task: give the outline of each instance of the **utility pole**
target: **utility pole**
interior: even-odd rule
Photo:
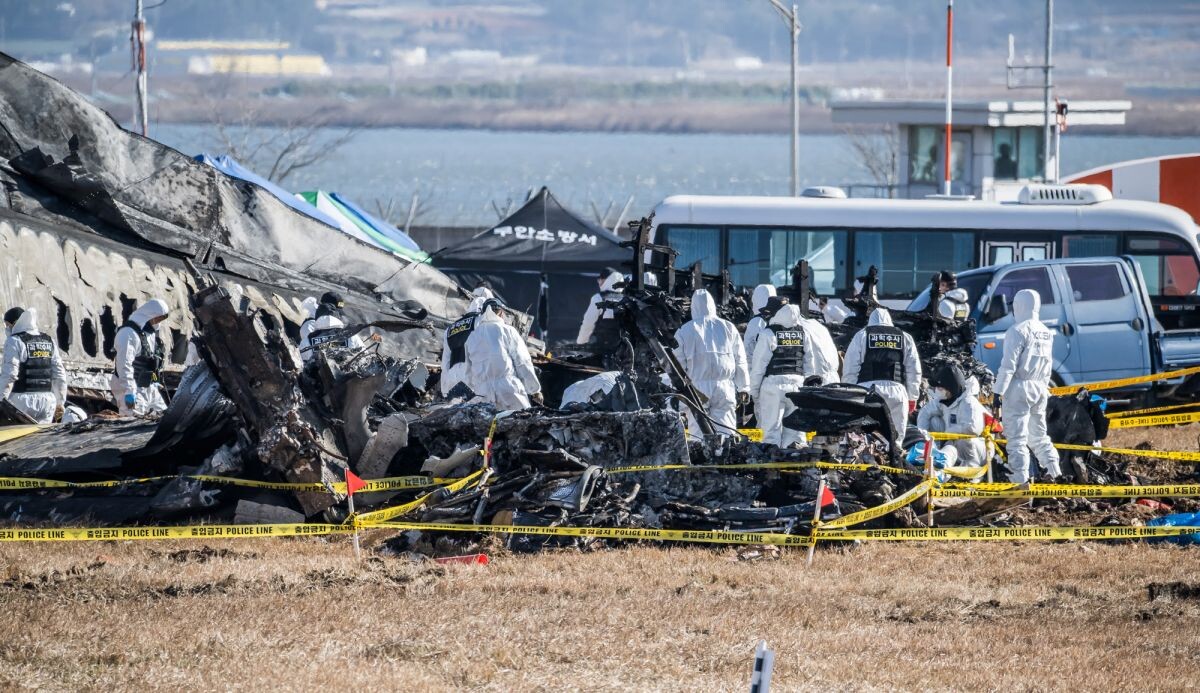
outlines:
[[[1042,82],[1044,126],[1043,141],[1043,181],[1050,183],[1058,180],[1057,122],[1057,109],[1052,106],[1053,98],[1052,64],[1053,0],[1046,0],[1044,62],[1040,65],[1015,65],[1015,41],[1013,35],[1009,34],[1008,57],[1006,63],[1006,84],[1009,89],[1027,89],[1040,88],[1033,84],[1026,84],[1013,77],[1021,70],[1040,70],[1044,73]]]
[[[798,8],[797,4],[792,4],[790,11],[778,0],[769,0],[789,29],[791,37],[791,105],[792,109],[790,192],[793,197],[799,196],[799,147],[798,138],[799,132],[798,62],[799,58],[798,49],[798,41],[802,26],[798,19]]]
[[[1044,102],[1043,114],[1045,119],[1043,159],[1044,169],[1043,177],[1046,182],[1057,182],[1056,163],[1052,163],[1052,152],[1053,135],[1056,124],[1056,114],[1051,108],[1052,84],[1052,68],[1053,0],[1046,0],[1044,71],[1044,84],[1043,88]],[[1053,156],[1057,160],[1057,152]]]
[[[140,131],[143,136],[148,136],[148,117],[147,86],[145,20],[143,14],[143,0],[135,0],[135,17],[132,24],[131,41],[133,68],[136,72],[134,120],[135,125],[140,125]]]
[[[943,194],[949,196],[952,190],[951,182],[952,126],[952,53],[953,19],[953,0],[947,0],[946,55],[946,84],[944,148],[943,154],[944,164],[944,179]]]

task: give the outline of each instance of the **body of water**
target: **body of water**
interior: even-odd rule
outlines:
[[[487,226],[498,220],[492,205],[505,209],[510,202],[519,204],[530,190],[546,185],[567,205],[589,219],[593,203],[602,213],[611,204],[618,209],[633,195],[630,217],[642,216],[669,194],[787,195],[789,188],[789,136],[777,135],[610,133],[577,132],[565,133],[381,128],[361,131],[315,166],[299,171],[283,185],[292,191],[319,189],[342,193],[373,212],[377,203],[393,200],[401,219],[414,192],[423,199],[418,225]],[[1149,156],[1200,151],[1200,138],[1070,135],[1062,137],[1062,174],[1066,175],[1110,163]],[[845,137],[840,135],[802,135],[800,145],[802,185],[872,183]],[[159,125],[151,134],[157,139],[188,154],[220,153],[213,127],[200,125]]]

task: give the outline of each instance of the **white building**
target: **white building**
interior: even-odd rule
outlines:
[[[971,195],[984,200],[1012,201],[1026,183],[1043,181],[1044,115],[1042,101],[957,101],[953,104],[951,158],[952,195]],[[898,197],[915,198],[941,193],[944,176],[944,124],[945,102],[940,100],[873,100],[832,102],[833,123],[849,125],[891,125],[899,128]],[[1128,101],[1070,101],[1065,119],[1067,126],[1119,126],[1125,124],[1126,113],[1133,105]],[[1050,168],[1056,170],[1057,136],[1051,153]]]

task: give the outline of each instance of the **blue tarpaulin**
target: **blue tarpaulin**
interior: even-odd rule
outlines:
[[[338,222],[308,203],[297,198],[291,193],[259,175],[247,169],[227,155],[213,157],[206,153],[200,153],[193,158],[197,161],[207,164],[232,177],[252,183],[268,191],[289,206],[299,212],[335,228],[339,228]]]

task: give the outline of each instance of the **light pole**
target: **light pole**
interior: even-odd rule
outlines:
[[[142,136],[148,136],[148,114],[147,89],[145,20],[143,14],[143,0],[136,0],[135,7],[135,17],[132,24],[131,41],[133,68],[136,72],[134,120],[135,124],[140,126]]]
[[[799,196],[799,148],[798,141],[799,119],[798,74],[798,39],[802,26],[798,19],[798,6],[794,3],[789,11],[779,0],[769,0],[789,28],[791,39],[791,102],[792,118],[791,141],[791,177],[790,190],[793,197]]]

